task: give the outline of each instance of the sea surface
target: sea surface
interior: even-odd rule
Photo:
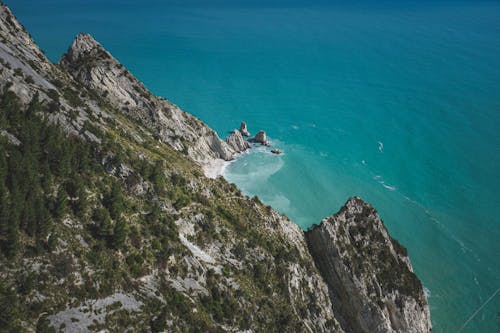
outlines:
[[[500,3],[495,1],[275,1],[192,1],[5,0],[53,62],[57,62],[79,31],[89,32],[151,89],[202,119],[224,137],[244,119],[252,133],[264,129],[274,145],[285,152],[277,157],[264,148],[257,148],[243,155],[226,169],[225,177],[239,186],[248,195],[257,195],[305,229],[337,211],[348,197],[357,195],[369,202],[377,209],[392,235],[407,246],[415,269],[428,291],[434,332],[500,332]]]

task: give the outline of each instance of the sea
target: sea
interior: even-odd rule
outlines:
[[[431,1],[388,0],[372,1],[270,0],[266,1],[234,0],[131,1],[103,0],[4,0],[53,62],[57,62],[78,32],[89,32],[150,89],[200,118],[224,137],[245,120],[251,133],[265,129],[273,147],[283,151],[282,155],[271,154],[269,148],[256,147],[227,166],[223,177],[237,185],[249,196],[255,195],[289,217],[304,230],[337,211],[350,196],[358,196],[372,204],[378,211],[391,235],[407,247],[412,263],[428,294],[434,332],[500,332],[500,1]]]

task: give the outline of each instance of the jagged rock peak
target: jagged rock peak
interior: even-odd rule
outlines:
[[[247,128],[247,124],[245,122],[241,122],[240,129],[241,130],[239,130],[242,135],[246,137],[250,137],[251,135],[248,130]]]
[[[428,303],[421,283],[414,273],[406,249],[390,236],[375,209],[356,196],[348,200],[338,213],[323,220],[319,226],[315,225],[305,233],[308,246],[316,264],[328,286],[334,313],[346,332],[410,332],[418,333],[431,331],[431,324]]]
[[[99,43],[89,34],[83,33],[79,33],[75,38],[72,44],[67,51],[63,56],[60,61],[60,63],[68,64],[80,62],[82,59],[90,56],[94,57],[105,58],[112,58],[110,54],[105,50],[103,46]]]
[[[29,64],[33,67],[46,71],[50,69],[51,64],[33,40],[30,34],[16,18],[7,6],[0,1],[0,43],[4,46],[0,48],[0,57],[5,61],[10,62],[11,56],[18,60],[22,60],[24,63]],[[16,67],[21,67],[17,64],[12,64],[10,65],[16,65]],[[6,53],[10,54],[10,56],[4,54]]]
[[[146,127],[158,136],[161,141],[169,144],[176,150],[187,152],[190,157],[203,165],[210,164],[215,159],[231,160],[234,153],[227,144],[218,137],[216,133],[200,120],[183,111],[169,101],[153,94],[98,42],[91,36],[87,34],[79,34],[59,63],[60,67],[67,71],[76,81],[95,92],[112,107],[142,123]]]
[[[235,129],[229,137],[227,137],[226,142],[235,152],[239,153],[244,151],[250,148],[250,144],[246,141],[244,139],[240,131],[239,131]]]

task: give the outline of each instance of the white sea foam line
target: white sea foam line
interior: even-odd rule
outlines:
[[[472,319],[496,296],[500,290],[500,288],[498,288],[480,307],[467,319],[457,332],[457,333],[461,332]]]
[[[435,223],[437,225],[453,239],[460,247],[463,253],[467,253],[465,252],[468,251],[478,260],[480,259],[477,256],[474,251],[466,246],[464,242],[460,239],[452,232],[438,219],[434,216],[432,214],[424,205],[399,192],[397,192],[401,195],[408,201],[423,210],[428,219]]]
[[[476,260],[480,261],[480,259],[473,250],[467,247],[464,242],[460,239],[452,232],[440,221],[434,216],[431,213],[424,205],[402,193],[394,186],[386,184],[381,175],[376,175],[372,177],[375,180],[386,188],[392,191],[397,193],[411,203],[423,210],[425,214],[428,218],[430,220],[436,224],[454,241],[459,245],[463,253],[466,253],[466,250],[470,252]]]
[[[378,145],[378,148],[380,152],[383,152],[384,145],[383,142],[379,141],[377,141]]]

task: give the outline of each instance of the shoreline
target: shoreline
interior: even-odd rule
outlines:
[[[206,177],[213,179],[215,179],[219,177],[224,175],[225,170],[230,163],[234,161],[234,160],[230,161],[226,161],[222,159],[214,159],[212,160],[211,160],[202,167]]]
[[[249,154],[253,147],[252,145],[251,148],[239,153],[234,154],[232,160],[227,161],[219,158],[211,160],[202,166],[205,176],[212,179],[215,179],[220,176],[224,177],[226,171],[228,166],[236,161],[241,157],[247,154]]]

